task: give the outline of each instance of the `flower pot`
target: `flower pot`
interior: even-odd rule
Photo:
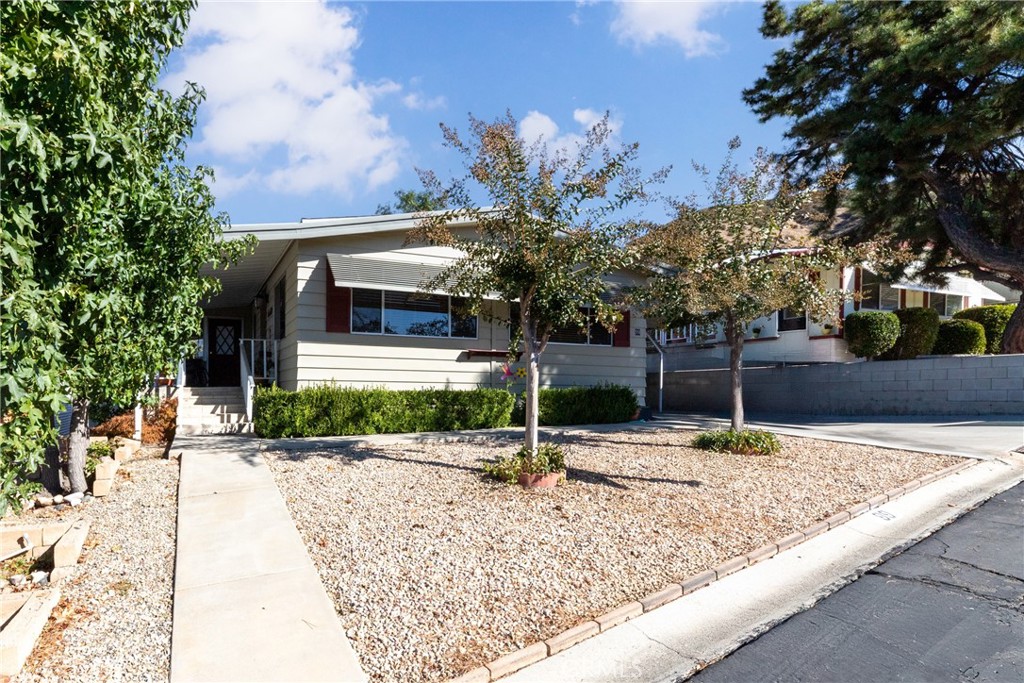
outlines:
[[[518,483],[524,488],[554,488],[565,476],[565,470],[543,474],[520,473],[518,476]]]
[[[158,386],[171,386],[174,384],[175,378],[173,377],[158,377],[156,381]]]

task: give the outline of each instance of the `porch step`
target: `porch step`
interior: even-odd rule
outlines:
[[[177,430],[180,435],[243,433],[252,432],[251,425],[245,415],[244,399],[241,387],[182,387],[179,391]]]

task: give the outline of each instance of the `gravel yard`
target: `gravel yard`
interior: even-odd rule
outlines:
[[[134,460],[122,464],[110,496],[56,513],[50,507],[38,513],[26,513],[19,519],[29,521],[90,519],[92,524],[76,573],[61,585],[62,596],[35,649],[14,683],[65,681],[166,681],[169,675],[177,500],[178,462],[162,459],[163,448],[147,448]]]
[[[516,450],[513,443],[442,443],[344,448],[326,452],[267,452],[267,459],[363,666],[373,681],[445,680],[676,581],[779,538],[895,486],[960,461],[956,458],[781,436],[785,451],[772,457],[715,454],[687,447],[695,433],[675,430],[638,430],[599,434],[569,433],[557,439],[568,447],[569,483],[549,491],[528,491],[484,479],[478,472],[482,461]]]

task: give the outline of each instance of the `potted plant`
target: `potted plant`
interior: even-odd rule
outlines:
[[[499,459],[496,463],[484,465],[484,473],[491,477],[510,483],[516,482],[524,488],[552,488],[565,478],[565,456],[561,448],[552,444],[541,444],[533,455],[524,447],[512,455]]]
[[[754,338],[759,338],[760,335],[762,330],[762,327],[758,326],[756,326],[751,329]]]
[[[834,329],[834,325],[827,322],[823,324],[822,323],[821,328],[825,335],[831,335]]]

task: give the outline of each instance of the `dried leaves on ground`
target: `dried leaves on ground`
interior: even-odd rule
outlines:
[[[783,452],[774,456],[746,456],[712,453],[688,447],[694,433],[674,430],[643,430],[608,433],[572,433],[558,438],[568,447],[569,483],[550,491],[529,491],[484,479],[479,471],[483,462],[514,451],[518,443],[451,443],[350,447],[327,452],[270,452],[267,459],[364,668],[373,681],[444,680],[519,648],[549,637],[619,605],[777,539],[897,485],[960,461],[956,458],[782,436]]]
[[[13,683],[72,681],[166,681],[169,675],[178,473],[178,461],[163,459],[163,448],[146,448],[138,459],[122,463],[114,489],[107,497],[58,512],[45,507],[39,516],[47,521],[89,519],[92,526],[74,575],[60,585],[62,596],[30,658]],[[32,521],[35,513],[27,512],[18,521]]]

